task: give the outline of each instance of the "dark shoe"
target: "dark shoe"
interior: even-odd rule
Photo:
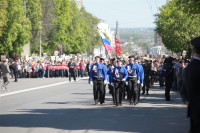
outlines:
[[[144,92],[141,94],[144,95],[146,93]]]
[[[149,95],[148,91],[146,94],[147,95]]]
[[[133,105],[133,102],[131,100],[130,105]]]
[[[135,103],[134,101],[134,105],[138,104],[137,100]]]
[[[19,82],[17,81],[12,81],[15,82]]]

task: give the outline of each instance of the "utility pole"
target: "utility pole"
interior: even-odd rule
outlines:
[[[119,32],[118,21],[116,21],[116,35],[119,40]]]
[[[40,33],[40,45],[39,50],[40,48],[39,52],[41,58],[41,42],[42,44],[41,37],[41,30]]]

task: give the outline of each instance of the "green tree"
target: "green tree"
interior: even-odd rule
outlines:
[[[72,53],[77,54],[75,53],[91,52],[96,45],[99,45],[100,39],[99,34],[97,29],[97,25],[100,21],[95,17],[85,11],[84,8],[80,10],[78,9],[76,4],[74,1],[64,0],[53,0],[54,2],[53,12],[55,17],[53,22],[54,26],[48,35],[48,45],[45,45],[50,49],[52,54],[56,47],[57,48],[58,44],[62,44],[63,46],[63,52],[67,54]]]
[[[0,38],[2,34],[2,32],[3,30],[7,20],[7,10],[6,12],[7,4],[7,0],[1,0],[0,3]]]
[[[99,46],[102,45],[102,44],[99,33],[97,27],[97,26],[100,21],[99,19],[95,17],[90,13],[86,12],[84,8],[82,8],[80,12],[82,17],[81,18],[82,23],[83,21],[82,25],[84,37],[87,43],[86,45],[86,49],[88,53],[93,53],[93,50],[94,48]]]
[[[7,14],[6,14],[8,19],[7,20],[5,27],[3,30],[2,36],[0,38],[0,53],[3,54],[8,54],[9,52],[18,54],[22,52],[22,48],[25,44],[29,43],[31,26],[30,20],[27,18],[25,16],[24,4],[23,1],[17,0],[8,0],[8,7],[6,8]]]
[[[180,5],[184,7],[184,12],[191,14],[199,14],[200,12],[200,1],[198,0],[178,0],[176,3],[177,7],[178,6]]]
[[[69,36],[69,29],[68,29],[70,24],[72,20],[72,19],[70,15],[72,11],[70,7],[71,7],[71,2],[68,0],[53,0],[54,4],[53,11],[55,18],[53,24],[54,22],[54,28],[51,30],[49,35],[48,36],[49,39],[48,46],[51,50],[51,53],[53,53],[56,47],[57,49],[59,43],[63,45],[64,45],[66,51],[70,51],[72,50],[69,43],[68,44]]]
[[[39,51],[39,33],[41,32],[42,26],[42,20],[41,22],[42,16],[42,9],[41,4],[39,0],[26,0],[26,8],[27,10],[26,15],[29,19],[31,22],[32,29],[31,32],[32,35],[30,39],[31,47],[32,52],[34,53],[38,53]]]
[[[162,38],[164,45],[170,50],[177,53],[182,51],[185,50],[189,51],[191,47],[189,44],[191,39],[199,35],[200,33],[200,25],[198,22],[199,18],[200,19],[198,14],[196,14],[190,15],[184,12],[184,7],[180,5],[178,7],[176,4],[177,0],[172,0],[174,1],[170,1],[164,6],[160,9],[160,13],[156,19],[155,24],[156,22],[156,30],[158,33]]]

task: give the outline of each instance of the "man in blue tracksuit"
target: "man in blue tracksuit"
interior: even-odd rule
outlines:
[[[105,81],[104,82],[104,90],[103,103],[105,103],[105,99],[106,89],[106,85],[109,80],[108,81],[108,76],[106,72],[106,77],[107,77]],[[104,67],[104,69],[107,73],[107,67],[104,63],[104,58],[100,58],[100,62]]]
[[[129,63],[126,67],[126,68],[128,72],[128,90],[130,103],[132,106],[133,102],[135,106],[138,102],[138,89],[137,84],[141,83],[140,82],[139,69],[136,63],[134,63],[134,56],[129,56]]]
[[[138,57],[137,59],[136,57],[135,62],[138,66],[139,70],[139,78],[140,76],[139,80],[140,78],[140,83],[138,85],[138,102],[140,100],[140,96],[141,88],[143,87],[144,75],[144,70],[142,65],[140,63],[139,65]]]
[[[90,72],[90,84],[93,85],[93,90],[95,105],[99,103],[97,102],[100,101],[100,104],[103,104],[104,96],[104,83],[108,82],[107,81],[106,78],[107,80],[107,73],[105,69],[103,64],[101,63],[100,62],[100,57],[98,56],[95,57],[95,62],[97,62],[93,65],[92,66]],[[99,100],[98,97],[98,92],[99,94]]]
[[[124,86],[126,81],[128,77],[128,74],[126,69],[122,64],[122,60],[118,59],[117,61],[118,65],[119,66],[115,67],[111,77],[111,85],[114,86],[115,94],[115,100],[114,98],[116,105],[117,106],[122,106],[123,92]]]

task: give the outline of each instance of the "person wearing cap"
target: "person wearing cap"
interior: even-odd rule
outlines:
[[[106,71],[104,66],[101,62],[100,64],[100,58],[101,57],[97,56],[96,55],[95,60],[96,63],[92,65],[90,72],[90,84],[93,85],[93,90],[95,105],[99,104],[98,103],[99,100],[101,105],[102,103],[103,105],[104,95],[104,84],[108,83],[107,82],[107,71]]]
[[[138,89],[137,84],[141,83],[140,82],[139,69],[137,65],[136,64],[135,62],[134,64],[134,58],[133,56],[129,56],[129,63],[126,67],[126,68],[128,72],[128,87],[129,99],[131,106],[134,102],[134,105],[136,105],[138,101]]]
[[[115,91],[112,85],[111,84],[111,78],[115,67],[117,67],[117,60],[114,58],[112,58],[111,61],[111,63],[108,68],[107,74],[109,77],[109,82],[110,84],[108,86],[110,95],[111,93],[112,95],[114,105],[115,103]]]
[[[170,93],[172,86],[174,78],[174,73],[173,62],[173,58],[171,57],[169,57],[165,59],[163,69],[163,74],[165,78],[165,97],[166,101],[171,101]]]
[[[106,76],[107,78],[106,78],[106,81],[104,81],[104,95],[103,95],[103,103],[105,103],[105,95],[106,95],[106,85],[108,80],[108,75]],[[107,72],[107,66],[104,63],[106,63],[104,62],[105,61],[104,58],[100,58],[100,62],[104,66],[104,69]],[[107,74],[107,73],[106,73]]]
[[[142,90],[142,92],[143,90],[142,95],[145,94],[145,90],[146,92],[147,96],[149,91],[150,85],[150,77],[149,79],[151,71],[151,67],[148,62],[148,60],[145,60],[144,63],[143,67],[144,71],[144,77]]]
[[[9,82],[8,79],[8,78],[10,71],[8,64],[8,60],[6,59],[4,59],[2,64],[0,64],[0,67],[2,74],[4,84],[3,85],[1,88],[7,90],[8,90],[6,86],[7,86]]]
[[[72,75],[74,80],[76,83],[76,75],[75,70],[76,64],[73,57],[72,59],[71,57],[71,61],[68,63],[69,71],[69,80],[71,83],[71,77]]]
[[[138,85],[138,102],[140,98],[141,87],[142,88],[143,87],[144,75],[144,70],[142,65],[140,63],[139,65],[138,57],[137,59],[136,57],[135,62],[138,66],[139,70],[140,83]],[[136,104],[137,104],[137,103],[136,102]]]
[[[192,60],[191,61],[185,69],[184,78],[184,88],[186,93],[185,94],[186,102],[185,102],[188,106],[188,115],[190,118],[190,133],[200,133],[200,95],[200,57],[200,37],[198,37],[190,41],[193,46]]]
[[[118,59],[117,62],[118,66],[114,68],[114,70],[111,76],[111,85],[114,86],[115,94],[115,99],[114,99],[116,106],[122,106],[123,95],[123,91],[125,83],[128,77],[128,73],[126,69],[122,64],[122,60]]]

